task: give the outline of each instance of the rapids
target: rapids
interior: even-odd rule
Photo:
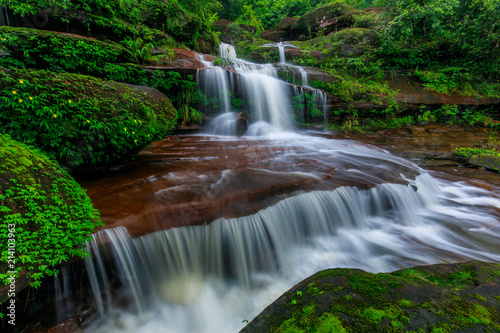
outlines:
[[[475,187],[464,181],[451,181],[435,178],[413,163],[378,148],[353,141],[332,139],[321,133],[294,133],[288,103],[293,90],[275,76],[269,65],[265,68],[239,61],[230,47],[224,46],[225,57],[234,63],[230,73],[209,64],[203,79],[225,81],[206,85],[205,93],[222,96],[222,113],[230,112],[229,93],[233,82],[247,98],[256,101],[250,108],[251,124],[247,135],[240,137],[209,134],[193,136],[173,136],[156,143],[142,154],[136,162],[116,168],[115,174],[84,183],[108,227],[95,233],[87,248],[94,256],[85,263],[100,317],[87,328],[88,332],[144,332],[207,333],[236,332],[286,290],[317,271],[334,267],[358,268],[373,272],[389,271],[421,264],[448,263],[475,259],[500,262],[500,198],[498,193]]]

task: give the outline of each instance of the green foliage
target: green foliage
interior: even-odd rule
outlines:
[[[393,10],[386,12],[388,22],[382,32],[382,46],[378,52],[389,64],[413,69],[417,66],[431,66],[436,63],[453,67],[474,67],[494,77],[499,75],[499,52],[497,47],[500,28],[498,21],[500,14],[500,7],[498,1],[480,0],[469,1],[439,0],[428,1],[398,0]]]
[[[2,249],[0,257],[0,280],[7,285],[8,271],[16,271],[18,276],[24,274],[31,286],[38,287],[43,277],[57,274],[56,266],[75,257],[88,257],[84,244],[88,240],[95,227],[103,225],[100,221],[98,212],[93,206],[85,191],[62,169],[38,151],[16,142],[4,135],[0,135],[0,222],[0,248]],[[15,262],[9,261],[10,254],[7,245],[10,233],[15,238]]]
[[[167,0],[163,1],[149,0],[115,0],[111,1],[99,0],[67,0],[63,2],[50,0],[29,0],[25,1],[15,0],[0,0],[0,6],[11,9],[16,15],[27,16],[48,12],[50,16],[63,22],[68,22],[72,20],[77,20],[86,25],[89,31],[93,29],[98,30],[108,38],[115,40],[121,40],[128,36],[137,34],[147,42],[158,41],[153,35],[163,35],[163,41],[170,39],[165,33],[175,37],[178,41],[184,43],[193,48],[199,47],[199,38],[211,39],[211,25],[217,18],[217,12],[221,5],[219,1],[187,0]],[[214,39],[208,42],[213,43]]]
[[[316,95],[312,93],[305,92],[292,97],[292,116],[296,123],[300,125],[309,124],[307,123],[322,121],[324,116],[324,113],[318,107],[319,102]]]
[[[140,63],[144,64],[144,61],[151,56],[151,50],[153,47],[152,43],[145,43],[142,38],[133,39],[128,36],[121,43],[130,50],[134,59],[136,63]]]
[[[81,167],[87,165],[101,165],[128,158],[141,150],[155,140],[166,134],[171,127],[173,109],[167,99],[157,99],[145,96],[144,92],[127,87],[123,85],[99,80],[94,78],[70,74],[53,74],[43,71],[21,70],[3,70],[0,74],[0,131],[11,135],[15,140],[37,146],[64,165],[71,167]]]
[[[130,62],[133,60],[132,54],[120,45],[102,42],[85,38],[77,38],[60,35],[54,33],[23,28],[0,27],[0,46],[9,52],[13,58],[23,65],[17,67],[35,67],[39,69],[45,69],[57,72],[77,72],[83,74],[88,74],[102,77],[106,76],[111,64]],[[4,61],[10,57],[0,57],[0,64],[5,65]]]
[[[177,110],[177,123],[183,125],[190,123],[201,123],[203,114],[195,109],[195,106],[205,106],[208,102],[200,90],[196,89],[196,83],[194,79],[191,75],[187,75],[185,79],[177,72],[171,72],[155,71],[152,76],[150,84],[153,87],[168,95],[173,104]]]

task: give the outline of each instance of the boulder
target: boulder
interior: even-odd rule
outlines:
[[[69,169],[78,170],[106,165],[129,159],[146,147],[153,141],[162,137],[173,127],[177,113],[166,96],[153,88],[100,80],[89,76],[22,69],[12,69],[0,68],[0,97],[10,102],[0,110],[0,133],[9,134],[12,138],[21,142],[34,145]]]
[[[237,23],[233,21],[223,19],[214,22],[214,28],[220,32],[219,40],[223,42],[230,44],[236,43],[241,41],[246,40],[256,32],[256,27],[251,25],[241,24]]]
[[[291,17],[283,18],[277,26],[271,29],[265,31],[260,34],[260,38],[268,40],[275,42],[278,42],[292,39],[292,34],[291,29],[294,24],[300,19],[298,18]]]
[[[35,287],[39,285],[42,277],[53,275],[56,265],[70,259],[84,256],[83,243],[90,238],[95,226],[101,225],[99,216],[86,193],[72,177],[56,163],[37,150],[15,141],[8,136],[0,134],[0,219],[5,229],[0,239],[0,245],[4,250],[0,261],[1,275],[7,274],[0,281],[0,303],[9,299],[17,299],[18,292],[30,284]],[[5,284],[5,280],[11,276],[6,272],[19,270],[19,276]],[[13,247],[16,261],[12,262],[11,254],[6,250]],[[13,243],[7,239],[14,239],[14,247],[7,245]],[[11,296],[11,290],[15,290],[16,296]]]
[[[291,28],[293,39],[301,40],[310,39],[318,35],[326,35],[334,31],[349,27],[350,27],[355,23],[353,15],[360,11],[348,5],[337,3],[332,3],[320,7],[303,15]]]
[[[500,264],[475,261],[465,263],[441,264],[403,269],[395,272],[374,274],[355,269],[338,268],[321,271],[301,282],[285,293],[263,311],[243,329],[241,333],[258,332],[404,332],[410,331],[441,332],[459,331],[464,332],[491,332],[500,330]]]

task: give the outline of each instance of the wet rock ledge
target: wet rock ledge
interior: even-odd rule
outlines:
[[[268,307],[243,329],[241,333],[258,332],[458,332],[500,332],[500,264],[475,261],[453,264],[441,264],[403,269],[395,272],[374,274],[355,269],[338,268],[321,271],[301,282],[288,291]]]

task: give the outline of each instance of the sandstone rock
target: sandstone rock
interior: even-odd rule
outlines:
[[[292,39],[292,35],[291,28],[300,18],[286,17],[287,18],[283,18],[277,26],[271,29],[265,31],[260,34],[260,37],[267,40],[278,42]]]

